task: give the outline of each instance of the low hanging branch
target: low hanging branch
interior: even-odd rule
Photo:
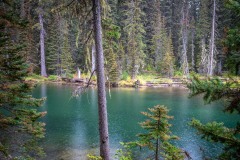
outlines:
[[[75,90],[74,91],[71,98],[70,99],[73,97],[77,97],[83,93],[87,91],[85,90],[90,86],[91,82],[91,80],[96,70],[93,70],[88,81],[86,86],[81,86],[79,87]]]
[[[87,84],[86,88],[88,88],[90,84],[91,79],[96,70],[93,70]]]

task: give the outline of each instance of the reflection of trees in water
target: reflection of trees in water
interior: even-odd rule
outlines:
[[[41,92],[40,90],[41,96],[42,98],[47,97],[47,85],[46,84],[42,84],[41,87]]]
[[[213,104],[205,107],[201,97],[195,97],[191,99],[188,99],[188,91],[184,89],[167,88],[149,89],[140,89],[136,90],[131,88],[124,89],[118,88],[116,89],[111,89],[112,98],[108,98],[108,113],[110,122],[109,126],[111,143],[111,148],[120,148],[119,141],[127,142],[136,139],[135,135],[140,132],[140,128],[137,123],[142,121],[144,117],[141,116],[140,111],[144,111],[148,107],[155,104],[163,104],[169,106],[170,111],[170,115],[174,116],[174,120],[170,122],[173,124],[172,131],[181,138],[176,144],[189,152],[191,157],[195,159],[201,159],[203,154],[199,147],[206,148],[204,154],[210,157],[214,157],[221,148],[218,146],[213,146],[207,142],[203,141],[200,136],[196,136],[194,129],[187,125],[193,116],[204,121],[210,121],[213,119],[222,120],[229,125],[234,122],[234,115],[229,116],[224,114],[218,106],[218,104]],[[98,123],[97,100],[97,93],[95,88],[88,88],[81,96],[70,99],[73,87],[61,85],[48,85],[48,84],[42,87],[39,85],[36,97],[39,97],[45,93],[48,99],[44,106],[47,108],[48,113],[44,119],[46,123],[47,131],[46,137],[44,141],[48,159],[57,159],[63,158],[68,159],[80,159],[83,154],[89,150],[99,147],[98,140]],[[226,115],[227,119],[223,119]]]

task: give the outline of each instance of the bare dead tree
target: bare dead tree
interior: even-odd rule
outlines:
[[[215,44],[215,40],[216,24],[216,0],[213,0],[213,8],[212,23],[211,35],[210,44],[210,52],[208,66],[208,75],[211,76],[213,75],[214,68],[214,64],[215,48],[216,48]]]
[[[43,10],[41,4],[42,6],[41,1],[42,0],[39,0],[39,16],[40,32],[40,45],[41,61],[41,76],[47,77],[46,69],[45,58],[45,33],[43,22]]]
[[[188,1],[184,0],[182,10],[181,28],[182,44],[181,57],[182,65],[183,66],[181,66],[183,70],[183,74],[188,77],[189,77],[189,67],[187,53],[188,38],[189,26],[189,6]]]
[[[208,57],[209,55],[207,54],[206,41],[204,37],[201,39],[201,55],[200,68],[200,72],[206,74],[208,69],[207,67],[209,66],[207,66],[208,62]]]

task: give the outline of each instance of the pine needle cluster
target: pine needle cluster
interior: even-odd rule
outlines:
[[[204,94],[203,98],[207,104],[208,103],[218,100],[222,100],[226,101],[225,111],[233,113],[235,110],[239,115],[240,111],[240,89],[239,82],[232,79],[226,82],[223,82],[219,79],[215,78],[203,81],[198,79],[197,77],[194,77],[191,84],[188,85],[188,87],[191,91],[191,96],[199,95],[200,94]],[[206,124],[202,124],[199,120],[193,119],[190,123],[190,125],[197,129],[199,133],[205,139],[212,142],[218,142],[223,144],[224,148],[223,152],[219,155],[219,159],[240,159],[240,138],[239,140],[240,134],[240,124],[239,121],[235,128],[229,128],[225,127],[223,123],[212,122]]]
[[[22,42],[13,36],[13,33],[20,32],[20,28],[24,28],[24,24],[10,8],[12,8],[9,5],[9,10],[1,14],[4,15],[0,17],[0,134],[0,159],[31,159],[35,157],[43,154],[42,148],[37,145],[37,140],[44,137],[44,123],[38,121],[38,119],[46,114],[45,112],[38,112],[36,108],[42,105],[43,99],[36,99],[29,95],[32,88],[31,84],[26,83],[24,79],[28,74],[28,67],[24,59],[24,52],[22,52],[24,46]],[[8,15],[10,16],[3,16]]]
[[[161,157],[167,160],[179,160],[184,159],[184,156],[182,150],[172,145],[169,141],[170,140],[178,139],[178,137],[172,134],[170,130],[171,125],[168,121],[174,117],[168,115],[169,110],[164,106],[157,105],[152,108],[148,108],[149,112],[142,112],[142,114],[148,118],[150,118],[145,121],[140,123],[141,127],[147,131],[148,132],[144,133],[138,135],[139,139],[136,143],[137,146],[150,148],[148,149],[155,151],[155,153],[152,157],[156,160],[157,160]]]

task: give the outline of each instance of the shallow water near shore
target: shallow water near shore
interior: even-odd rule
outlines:
[[[224,122],[226,126],[231,127],[235,126],[240,117],[236,114],[230,114],[222,112],[223,106],[223,102],[216,102],[205,106],[201,96],[188,99],[188,90],[181,88],[145,88],[141,89],[125,88],[114,88],[109,92],[107,89],[107,102],[108,108],[109,128],[111,152],[113,156],[117,149],[122,147],[118,142],[125,142],[137,140],[135,135],[143,131],[138,123],[145,120],[144,116],[139,113],[142,111],[147,111],[148,108],[158,104],[166,105],[170,110],[169,114],[175,117],[170,121],[173,125],[171,129],[174,134],[181,138],[173,143],[187,151],[194,160],[200,160],[205,156],[215,158],[221,151],[221,145],[216,143],[212,144],[202,139],[196,134],[196,130],[188,126],[188,122],[194,117],[205,123],[211,121]],[[47,84],[40,84],[33,92],[33,96],[38,98],[43,97],[47,97],[46,101],[40,110],[49,112],[42,120],[46,123],[46,138],[42,140],[42,144],[45,150],[47,155],[45,159],[58,160],[56,159],[69,160],[82,160],[86,159],[86,155],[90,153],[94,154],[98,153],[98,121],[97,98],[97,89],[89,89],[78,97],[73,98],[72,94],[75,88],[74,86]]]

